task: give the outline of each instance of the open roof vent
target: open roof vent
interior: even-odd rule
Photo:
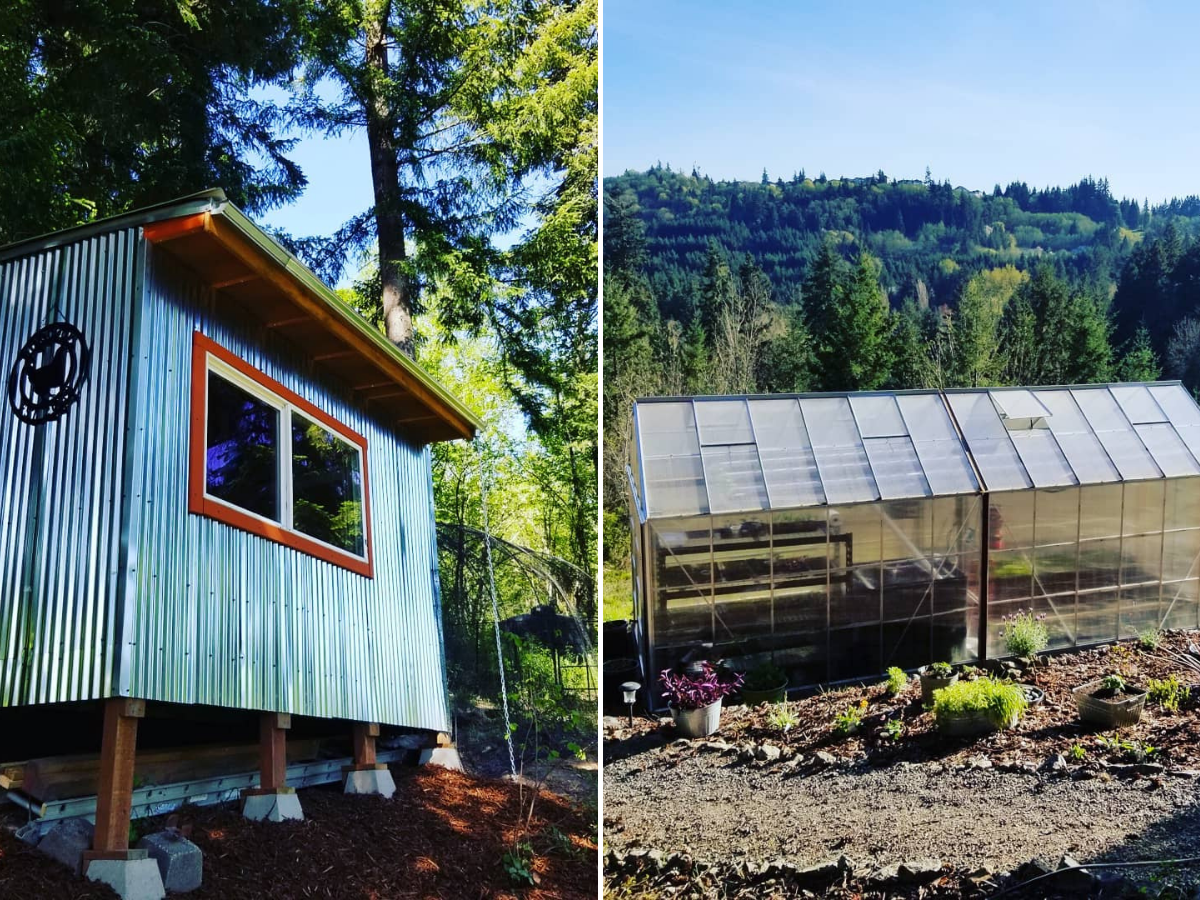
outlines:
[[[1010,431],[1015,431],[1049,427],[1046,419],[1053,414],[1028,390],[1018,389],[1016,390],[990,391],[989,396],[1005,426]]]

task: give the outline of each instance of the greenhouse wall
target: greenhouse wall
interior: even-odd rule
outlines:
[[[934,661],[962,662],[1007,655],[1002,633],[1007,617],[1024,610],[1044,617],[1052,649],[1098,644],[1163,628],[1200,628],[1200,409],[1178,382],[1152,384],[757,397],[683,398],[637,401],[630,469],[635,605],[649,677],[698,652],[744,670],[767,658],[787,669],[793,687],[875,677],[892,665],[910,670]]]

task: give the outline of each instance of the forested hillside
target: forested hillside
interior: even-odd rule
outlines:
[[[1194,391],[1200,384],[1200,197],[1190,196],[1159,205],[1114,197],[1106,180],[1089,178],[1066,188],[1035,189],[1018,182],[983,193],[944,182],[890,180],[883,172],[864,178],[763,177],[760,182],[723,182],[659,167],[606,180],[604,201],[605,487],[611,526],[624,516],[623,468],[631,399],[647,395],[1070,383],[1179,377]]]

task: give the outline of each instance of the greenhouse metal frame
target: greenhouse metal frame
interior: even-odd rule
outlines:
[[[635,609],[645,670],[652,675],[707,645],[705,652],[744,668],[769,658],[787,670],[793,687],[873,677],[891,665],[909,669],[935,661],[965,662],[1006,655],[1001,634],[1005,618],[1022,609],[1044,616],[1052,648],[1098,644],[1160,628],[1200,628],[1200,409],[1178,381],[1135,384],[645,399],[635,402],[629,467]]]

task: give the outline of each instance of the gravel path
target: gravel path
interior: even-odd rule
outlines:
[[[1189,778],[1168,778],[1157,785],[1149,780],[1082,780],[916,763],[861,770],[839,768],[793,777],[782,776],[779,767],[760,768],[714,754],[676,757],[669,748],[651,750],[604,766],[605,841],[612,848],[648,846],[667,851],[686,850],[702,858],[721,859],[742,855],[758,860],[782,858],[799,865],[811,865],[845,854],[858,869],[931,856],[958,867],[1009,870],[1035,857],[1055,861],[1066,852],[1083,861],[1148,859],[1200,855],[1200,784]]]

